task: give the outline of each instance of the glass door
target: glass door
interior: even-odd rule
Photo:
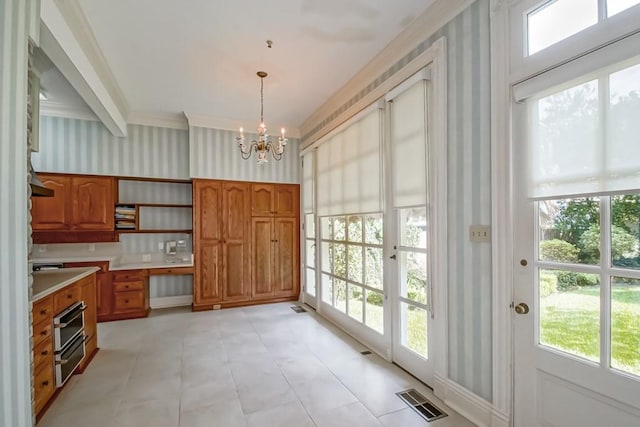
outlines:
[[[303,269],[304,279],[304,292],[303,299],[305,303],[315,308],[317,307],[316,265],[316,233],[315,214],[311,213],[309,214],[305,214],[304,221],[304,265]]]

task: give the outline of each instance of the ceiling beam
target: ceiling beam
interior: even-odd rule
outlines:
[[[96,70],[90,59],[85,53],[55,1],[44,1],[41,5],[41,22],[42,20],[40,47],[46,54],[101,121],[113,135],[124,138],[127,134],[126,112],[121,109]]]

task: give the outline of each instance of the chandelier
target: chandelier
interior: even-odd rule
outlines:
[[[281,160],[284,152],[284,149],[287,144],[288,140],[285,136],[285,129],[281,128],[281,135],[278,139],[277,144],[271,141],[267,132],[267,128],[264,121],[263,112],[263,102],[264,98],[263,91],[263,80],[268,74],[263,71],[258,71],[257,75],[260,79],[260,122],[258,128],[258,138],[253,140],[250,145],[247,146],[245,137],[243,133],[243,127],[239,128],[240,136],[236,137],[236,141],[240,150],[242,158],[246,160],[250,158],[253,153],[257,153],[257,164],[263,164],[268,163],[268,154],[271,153],[272,157],[277,161]]]

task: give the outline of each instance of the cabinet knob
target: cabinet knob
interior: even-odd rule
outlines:
[[[47,334],[47,330],[44,330],[40,332],[41,337],[42,336],[46,336]]]
[[[47,310],[46,309],[42,309],[40,312],[41,315],[45,315],[47,314]]]
[[[49,385],[49,381],[47,380],[48,381],[43,381],[42,384],[42,386],[47,386]]]
[[[72,294],[68,294],[67,297],[69,299],[73,298],[72,297]]]
[[[126,301],[125,299],[125,303],[129,303],[129,302],[128,298]]]
[[[42,351],[41,354],[43,356],[45,356],[49,354],[48,350],[44,350],[46,351]]]

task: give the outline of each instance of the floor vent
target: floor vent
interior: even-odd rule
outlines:
[[[363,355],[371,355],[372,353],[372,351],[368,350],[364,350],[366,351],[359,352]]]
[[[429,422],[446,417],[447,415],[417,391],[413,388],[408,390],[396,393],[400,398],[416,412],[427,421]]]
[[[304,307],[300,306],[291,306],[291,309],[297,313],[305,313],[306,311],[306,309]]]

